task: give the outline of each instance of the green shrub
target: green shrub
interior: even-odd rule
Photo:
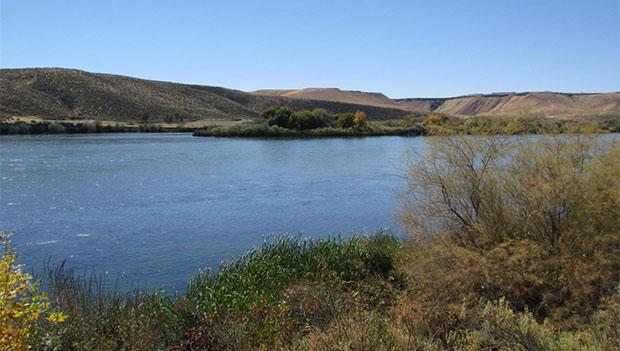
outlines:
[[[593,319],[587,330],[592,336],[594,338],[607,347],[603,349],[616,350],[620,349],[620,328],[617,327],[620,326],[620,286],[618,286],[613,294],[604,299],[599,309],[595,314]]]
[[[325,110],[303,110],[294,113],[290,120],[289,127],[290,129],[305,130],[310,130],[319,128],[323,128],[329,126],[329,116]]]
[[[466,310],[463,316],[466,327],[464,331],[454,333],[451,337],[452,341],[452,347],[456,350],[481,350],[486,349],[509,350],[586,350],[606,350],[606,343],[599,340],[594,340],[590,335],[559,331],[548,323],[540,324],[529,312],[515,313],[505,300],[501,299],[495,302],[488,302],[482,307]]]
[[[261,117],[267,121],[268,125],[273,126],[277,126],[283,128],[288,128],[291,124],[291,119],[293,115],[293,111],[289,107],[285,106],[274,106],[269,108],[262,112]]]
[[[620,173],[620,148],[617,144],[589,135],[541,136],[535,140],[494,137],[476,137],[458,136],[430,139],[427,151],[416,156],[413,162],[408,165],[407,191],[402,197],[405,210],[402,214],[403,223],[410,233],[419,238],[436,231],[444,232],[459,244],[474,247],[489,247],[510,239],[528,239],[542,244],[549,249],[555,249],[561,244],[567,246],[616,232],[620,226],[620,183],[617,178]]]
[[[546,319],[563,330],[574,330],[586,326],[599,305],[620,281],[620,149],[615,143],[587,135],[541,136],[535,140],[456,136],[433,139],[425,153],[409,166],[408,188],[403,197],[404,204],[403,223],[414,238],[400,267],[409,283],[405,316],[413,314],[427,317],[408,323],[445,341],[450,331],[458,327],[458,309],[463,301],[470,304],[479,300],[492,301],[503,298],[519,312],[529,311],[540,323]]]
[[[344,113],[336,115],[335,125],[339,128],[347,129],[355,126],[355,115],[352,113]]]

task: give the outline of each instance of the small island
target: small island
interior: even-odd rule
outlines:
[[[620,131],[620,120],[612,118],[608,119],[603,118],[583,120],[575,119],[557,119],[534,117],[525,114],[512,118],[500,118],[477,116],[465,118],[452,117],[435,112],[426,116],[411,116],[398,120],[376,121],[371,122],[364,111],[359,110],[354,113],[334,113],[322,108],[294,111],[286,106],[272,106],[263,111],[260,119],[222,125],[214,124],[194,131],[193,135],[200,137],[280,138],[360,137],[383,136],[420,136],[461,134],[466,135],[514,135],[595,132],[607,132],[616,133]]]

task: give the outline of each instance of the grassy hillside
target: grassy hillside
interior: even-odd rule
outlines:
[[[169,121],[180,122],[215,119],[227,120],[256,118],[262,110],[274,105],[286,105],[295,110],[319,108],[324,108],[340,113],[364,110],[371,119],[392,119],[404,117],[408,113],[403,110],[336,102],[286,98],[254,95],[240,91],[218,87],[182,84],[147,80],[115,75],[84,72],[77,70],[54,68],[38,68],[34,69],[0,69],[0,117],[33,116],[49,119],[96,119],[143,122],[160,122]]]

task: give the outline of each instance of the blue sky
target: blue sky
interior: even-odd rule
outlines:
[[[547,1],[543,0],[378,1],[152,1],[62,1],[0,0],[0,66],[4,68],[21,67],[64,67],[134,76],[151,79],[222,86],[248,91],[263,88],[336,87],[346,89],[383,92],[390,97],[431,97],[502,91],[536,91],[547,90],[573,92],[620,91],[620,0]]]

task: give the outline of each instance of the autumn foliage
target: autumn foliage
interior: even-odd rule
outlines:
[[[46,317],[51,323],[61,323],[67,318],[64,314],[57,312],[48,313],[50,306],[45,294],[39,291],[37,283],[32,281],[32,276],[23,272],[24,266],[16,263],[17,259],[14,248],[11,243],[9,234],[0,231],[0,238],[4,246],[3,256],[0,262],[0,350],[20,351],[29,349],[29,340],[36,322],[41,318]]]

